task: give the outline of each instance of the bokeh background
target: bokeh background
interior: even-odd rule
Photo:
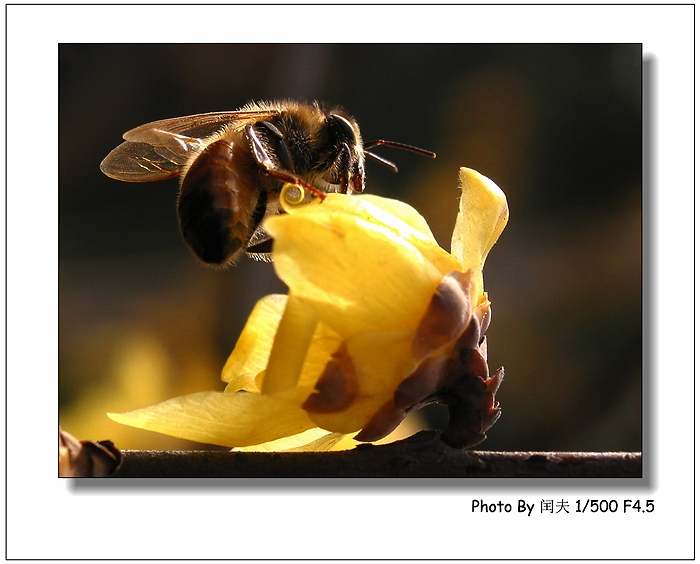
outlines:
[[[458,203],[458,167],[469,166],[494,180],[509,196],[510,223],[488,258],[484,282],[493,306],[493,322],[489,331],[489,360],[492,370],[505,365],[506,378],[498,394],[504,413],[479,448],[493,450],[642,450],[642,45],[410,45],[283,45],[116,45],[64,44],[59,46],[59,420],[65,430],[82,439],[112,439],[119,448],[202,448],[198,445],[115,424],[104,413],[130,410],[194,391],[223,389],[219,374],[255,301],[267,293],[285,291],[269,264],[243,259],[236,268],[221,272],[199,266],[180,238],[175,211],[177,180],[140,185],[116,182],[100,174],[99,163],[129,128],[157,119],[239,107],[249,101],[282,98],[318,99],[344,106],[358,119],[365,139],[391,139],[435,150],[435,161],[387,148],[376,150],[399,166],[398,175],[372,162],[368,164],[367,192],[404,199],[424,214],[440,243],[448,249]],[[426,409],[423,424],[438,427],[445,421],[443,409]]]

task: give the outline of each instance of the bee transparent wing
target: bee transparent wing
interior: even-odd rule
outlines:
[[[273,240],[266,230],[262,226],[262,222],[268,217],[284,213],[278,201],[273,201],[268,203],[263,221],[259,224],[251,236],[245,251],[250,258],[260,261],[267,262],[272,262],[272,248]]]
[[[140,126],[126,132],[123,136],[126,141],[109,153],[100,166],[103,173],[114,179],[130,182],[146,182],[166,179],[179,176],[190,159],[204,148],[204,138],[211,135],[224,125],[246,123],[252,119],[264,119],[276,113],[274,110],[260,111],[215,112],[154,121]]]
[[[163,134],[160,141],[148,142],[136,142],[126,141],[110,152],[100,165],[102,172],[112,178],[123,181],[132,182],[145,182],[165,179],[179,176],[188,160],[202,148],[202,139],[191,138]]]
[[[169,133],[188,137],[205,138],[217,131],[222,126],[238,122],[245,123],[251,120],[266,119],[278,113],[278,110],[253,110],[246,111],[213,112],[160,120],[145,124],[126,132],[123,137],[126,141],[141,142],[153,142],[153,133]]]
[[[268,262],[272,262],[272,245],[273,241],[269,234],[260,226],[258,226],[252,235],[245,251],[249,257],[259,261]]]

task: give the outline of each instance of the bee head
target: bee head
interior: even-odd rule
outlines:
[[[363,192],[365,183],[364,154],[359,128],[356,123],[352,122],[347,118],[337,113],[330,113],[329,122],[338,152],[336,160],[340,177],[339,181],[344,191]]]

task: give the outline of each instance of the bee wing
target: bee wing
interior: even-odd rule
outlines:
[[[179,176],[190,159],[204,148],[204,139],[212,134],[224,125],[234,124],[238,122],[242,124],[254,119],[264,119],[278,113],[274,110],[254,111],[215,112],[154,121],[140,126],[126,132],[123,136],[126,141],[110,152],[100,165],[102,172],[111,178],[129,182],[144,182],[160,180]]]
[[[202,148],[202,139],[162,134],[159,141],[147,142],[139,142],[125,141],[110,152],[100,165],[102,172],[112,178],[123,181],[132,182],[145,182],[165,179],[178,176],[182,173],[184,166],[193,155]]]
[[[126,141],[141,142],[152,142],[153,133],[168,133],[196,138],[204,138],[212,134],[222,126],[238,122],[244,123],[252,120],[265,119],[277,114],[278,110],[271,109],[269,110],[235,111],[223,112],[213,112],[160,120],[144,124],[126,132],[123,136]]]
[[[262,227],[262,220],[251,236],[246,248],[246,253],[249,257],[259,261],[268,262],[272,262],[272,247],[273,241],[271,237],[263,227]],[[284,213],[278,201],[272,201],[267,204],[266,212],[264,216],[263,221],[268,217]]]

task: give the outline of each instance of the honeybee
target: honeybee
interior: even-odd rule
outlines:
[[[327,193],[337,192],[351,194],[363,192],[365,188],[365,159],[369,158],[396,171],[395,164],[367,150],[382,145],[406,150],[434,158],[434,153],[405,144],[382,140],[363,143],[357,121],[340,107],[323,107],[318,102],[308,103],[286,101],[251,103],[236,111],[207,113],[156,121],[134,128],[123,135],[125,141],[109,153],[100,166],[103,173],[112,178],[128,182],[148,182],[177,177],[181,178],[177,207],[180,229],[186,243],[199,259],[209,265],[224,267],[230,266],[243,251],[257,259],[267,259],[272,248],[271,239],[260,226],[265,215],[280,213],[279,195],[284,184],[298,185],[320,199]]]

